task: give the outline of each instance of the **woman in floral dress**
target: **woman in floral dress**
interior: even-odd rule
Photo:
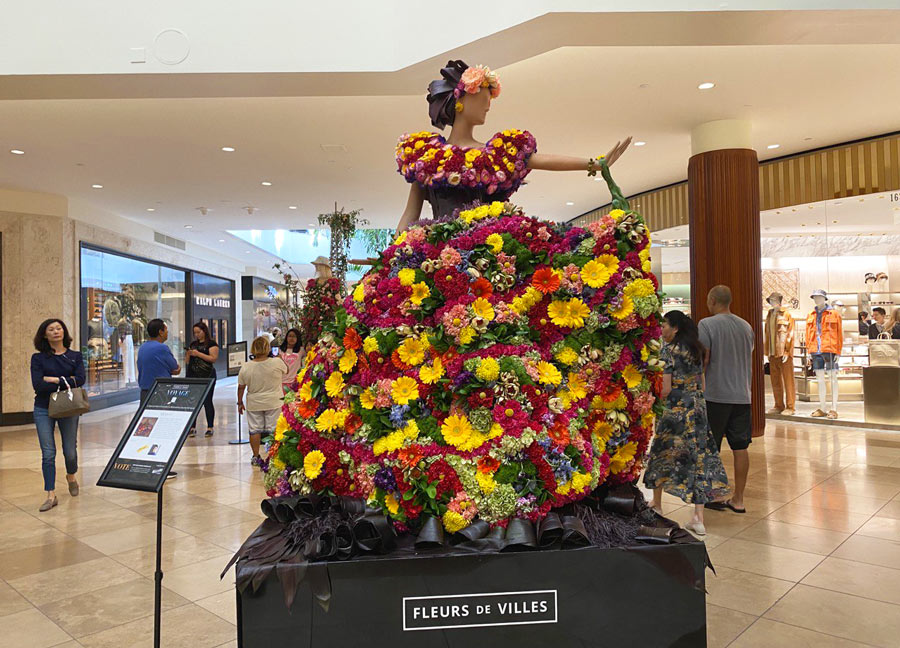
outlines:
[[[706,535],[703,515],[705,503],[726,499],[729,491],[726,473],[708,423],[706,404],[703,393],[705,387],[702,363],[704,349],[699,340],[697,326],[689,317],[679,311],[670,311],[664,317],[662,324],[662,336],[666,343],[661,352],[661,359],[664,364],[663,386],[661,396],[665,399],[666,409],[658,423],[650,454],[644,484],[654,490],[652,508],[661,513],[663,490],[694,506],[693,518],[684,527],[698,535]]]

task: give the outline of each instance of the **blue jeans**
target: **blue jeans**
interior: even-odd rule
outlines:
[[[36,407],[33,414],[42,454],[42,469],[45,491],[55,491],[56,473],[56,446],[54,432],[54,427],[58,425],[61,438],[67,474],[75,474],[78,468],[77,457],[77,431],[79,416],[57,419],[50,417],[47,408]]]

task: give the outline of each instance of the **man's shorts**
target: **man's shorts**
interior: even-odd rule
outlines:
[[[718,447],[720,450],[723,438],[727,438],[729,446],[733,451],[747,449],[752,442],[752,410],[750,404],[736,404],[718,403],[707,401],[707,410],[710,427]]]
[[[815,353],[811,355],[812,369],[814,370],[825,370],[832,371],[838,369],[838,362],[839,356],[833,353]]]
[[[273,434],[281,411],[280,407],[275,409],[254,411],[246,411],[248,422],[249,434]]]

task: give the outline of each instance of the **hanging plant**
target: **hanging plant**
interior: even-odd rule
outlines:
[[[346,211],[342,208],[338,209],[336,202],[333,213],[319,214],[318,223],[330,227],[331,233],[330,260],[333,275],[339,280],[341,295],[346,295],[345,283],[348,266],[348,256],[352,240],[358,227],[367,225],[368,221],[359,216],[361,210]]]

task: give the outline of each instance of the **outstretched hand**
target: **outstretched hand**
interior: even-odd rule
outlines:
[[[605,159],[607,166],[612,166],[617,159],[625,152],[632,142],[632,137],[630,136],[623,142],[620,141],[606,154]]]

